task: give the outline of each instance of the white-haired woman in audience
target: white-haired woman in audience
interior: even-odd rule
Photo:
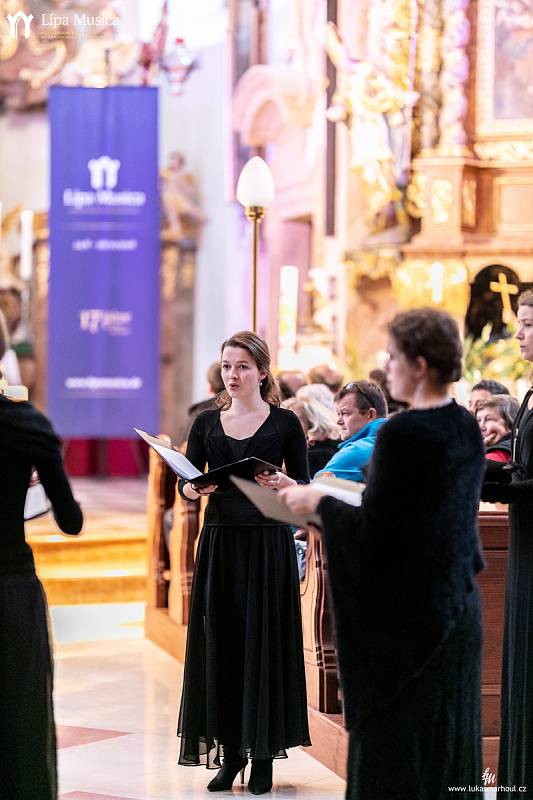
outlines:
[[[292,410],[299,418],[308,442],[308,448],[309,471],[311,477],[324,467],[338,447],[340,436],[335,413],[313,397],[297,396],[288,399],[282,403],[283,407]]]
[[[297,390],[296,397],[302,399],[312,398],[316,400],[334,413],[336,419],[336,413],[334,400],[334,396],[329,388],[326,384],[308,384]]]
[[[478,400],[475,406],[475,416],[479,425],[485,447],[485,455],[488,460],[507,463],[511,457],[511,432],[513,424],[519,410],[519,403],[515,398],[509,395],[491,395],[491,396]]]

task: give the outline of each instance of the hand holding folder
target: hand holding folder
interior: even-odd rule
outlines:
[[[321,528],[321,519],[319,514],[312,512],[305,514],[296,514],[290,511],[280,498],[277,493],[246,480],[236,477],[231,477],[232,481],[261,512],[266,518],[278,520],[301,528],[311,525]],[[360,506],[365,485],[363,484],[327,476],[322,476],[311,483],[311,487],[317,490],[324,495],[328,495],[354,506]]]
[[[136,433],[153,448],[177,475],[195,487],[204,487],[215,483],[220,491],[234,488],[230,479],[233,475],[253,481],[254,476],[262,472],[273,473],[278,469],[275,465],[255,457],[246,458],[209,471],[205,473],[200,472],[184,455],[173,449],[171,445],[161,438],[151,436],[145,432],[135,428]]]

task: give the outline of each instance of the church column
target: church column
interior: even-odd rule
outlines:
[[[441,0],[419,0],[420,21],[417,48],[415,88],[419,93],[418,110],[418,119],[414,133],[414,151],[417,153],[431,150],[438,144],[439,136],[440,86],[439,77],[441,62],[440,42],[442,29]]]
[[[442,65],[440,83],[442,99],[439,119],[440,135],[438,150],[441,155],[468,155],[467,137],[464,125],[468,106],[465,88],[469,70],[469,64],[466,50],[470,34],[470,24],[467,17],[469,0],[443,0],[443,13],[444,27],[441,40]]]

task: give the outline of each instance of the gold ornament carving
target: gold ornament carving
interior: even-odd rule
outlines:
[[[355,286],[358,280],[364,277],[374,280],[379,280],[385,278],[391,279],[394,273],[401,261],[401,256],[399,250],[392,248],[384,248],[377,250],[352,252],[347,255],[344,263],[349,279],[350,284]]]
[[[162,249],[161,278],[161,288],[163,299],[166,301],[172,301],[176,295],[178,263],[178,250],[177,246],[167,246]]]
[[[478,158],[485,160],[495,160],[507,163],[516,163],[533,160],[533,139],[531,140],[521,140],[493,141],[479,142],[474,145],[474,151]]]
[[[448,221],[453,201],[453,187],[451,181],[439,178],[432,181],[430,189],[430,200],[432,220],[435,224],[443,224]]]
[[[13,6],[10,11],[9,5],[0,16],[0,62],[10,60],[15,54],[18,47],[18,39],[14,38],[10,36],[10,28],[9,23],[6,17],[7,13],[13,13],[20,9],[16,8],[17,4],[10,4]],[[3,12],[2,4],[0,2],[0,11]]]
[[[195,261],[194,256],[191,252],[187,252],[184,256],[180,272],[180,286],[184,289],[192,289],[194,283],[195,267]]]
[[[392,287],[399,306],[403,309],[427,306],[443,309],[455,316],[461,317],[465,315],[468,305],[470,291],[468,279],[468,273],[465,265],[460,259],[448,259],[441,261],[431,261],[427,259],[406,259],[395,272],[393,276]]]
[[[358,174],[367,204],[369,224],[374,228],[377,216],[390,204],[400,200],[401,194],[397,184],[397,173],[401,169],[405,151],[410,151],[410,136],[406,139],[410,126],[410,110],[416,99],[416,94],[395,84],[388,74],[370,62],[360,61],[351,58],[335,26],[329,22],[327,29],[326,47],[329,58],[338,70],[338,84],[330,106],[327,110],[327,118],[334,123],[345,123],[349,130],[350,144],[350,167]],[[394,128],[394,139],[402,141],[398,158],[391,145],[391,132]],[[389,34],[394,41],[397,34],[393,25]]]
[[[416,0],[388,0],[385,12],[391,22],[385,27],[384,46],[384,70],[396,85],[405,92],[412,91],[413,77],[412,73],[414,36],[417,25],[418,10]]]
[[[476,224],[476,193],[477,185],[476,180],[472,178],[468,178],[463,181],[462,186],[462,224],[466,227],[475,228]]]
[[[50,261],[50,250],[48,241],[43,240],[38,242],[36,246],[36,270],[37,296],[39,300],[43,300],[47,298],[48,294],[49,269]]]
[[[427,177],[424,173],[414,172],[406,190],[406,208],[407,212],[412,218],[419,219],[423,217],[426,206],[426,201]]]

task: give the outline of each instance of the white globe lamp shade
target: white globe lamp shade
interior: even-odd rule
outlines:
[[[244,207],[267,207],[272,203],[274,196],[274,184],[272,174],[267,164],[262,158],[255,156],[248,161],[243,168],[240,174],[237,186],[237,199]]]

